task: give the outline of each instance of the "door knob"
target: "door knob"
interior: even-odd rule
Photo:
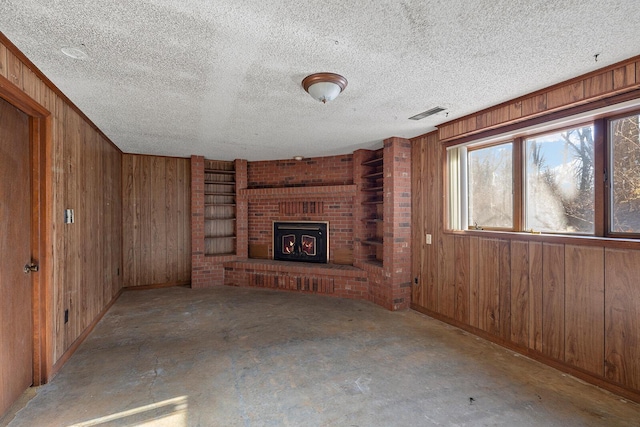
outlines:
[[[39,269],[38,265],[32,262],[33,263],[29,263],[24,266],[24,273],[27,274],[33,272],[38,272],[39,270]]]

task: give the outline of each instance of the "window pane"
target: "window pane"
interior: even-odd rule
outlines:
[[[612,121],[610,125],[611,135],[611,164],[610,168],[611,174],[611,231],[625,233],[640,233],[640,149],[639,114]]]
[[[474,226],[496,228],[513,228],[512,159],[512,143],[468,151],[468,199],[469,225]]]
[[[526,228],[538,231],[569,233],[594,233],[594,156],[593,125],[536,137],[526,140]]]

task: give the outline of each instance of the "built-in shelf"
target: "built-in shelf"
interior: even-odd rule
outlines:
[[[384,190],[383,149],[371,152],[371,158],[361,162],[363,169],[361,177],[362,178],[361,189],[361,203],[363,210],[364,235],[361,241],[363,251],[368,263],[381,266],[383,262],[383,215],[384,201],[383,194]]]
[[[204,181],[205,187],[204,195],[205,199],[205,256],[227,255],[235,253],[236,225],[235,219],[236,195],[236,187],[234,162],[210,160],[205,160],[205,177]]]

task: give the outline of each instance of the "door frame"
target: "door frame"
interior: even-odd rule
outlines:
[[[33,386],[39,386],[49,381],[52,374],[51,346],[52,336],[52,308],[53,304],[52,279],[53,275],[52,254],[52,204],[53,200],[51,188],[52,178],[52,113],[6,78],[0,74],[0,97],[29,116],[30,161],[31,171],[31,253],[34,262],[39,265],[39,272],[30,274],[32,290],[33,352]]]

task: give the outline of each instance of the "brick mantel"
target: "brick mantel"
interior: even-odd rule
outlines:
[[[338,195],[342,197],[354,196],[356,192],[356,185],[351,185],[310,186],[298,187],[255,188],[253,189],[244,189],[239,191],[240,197],[247,197],[249,200],[258,199],[289,198],[296,197],[326,197],[330,196],[334,197]]]

